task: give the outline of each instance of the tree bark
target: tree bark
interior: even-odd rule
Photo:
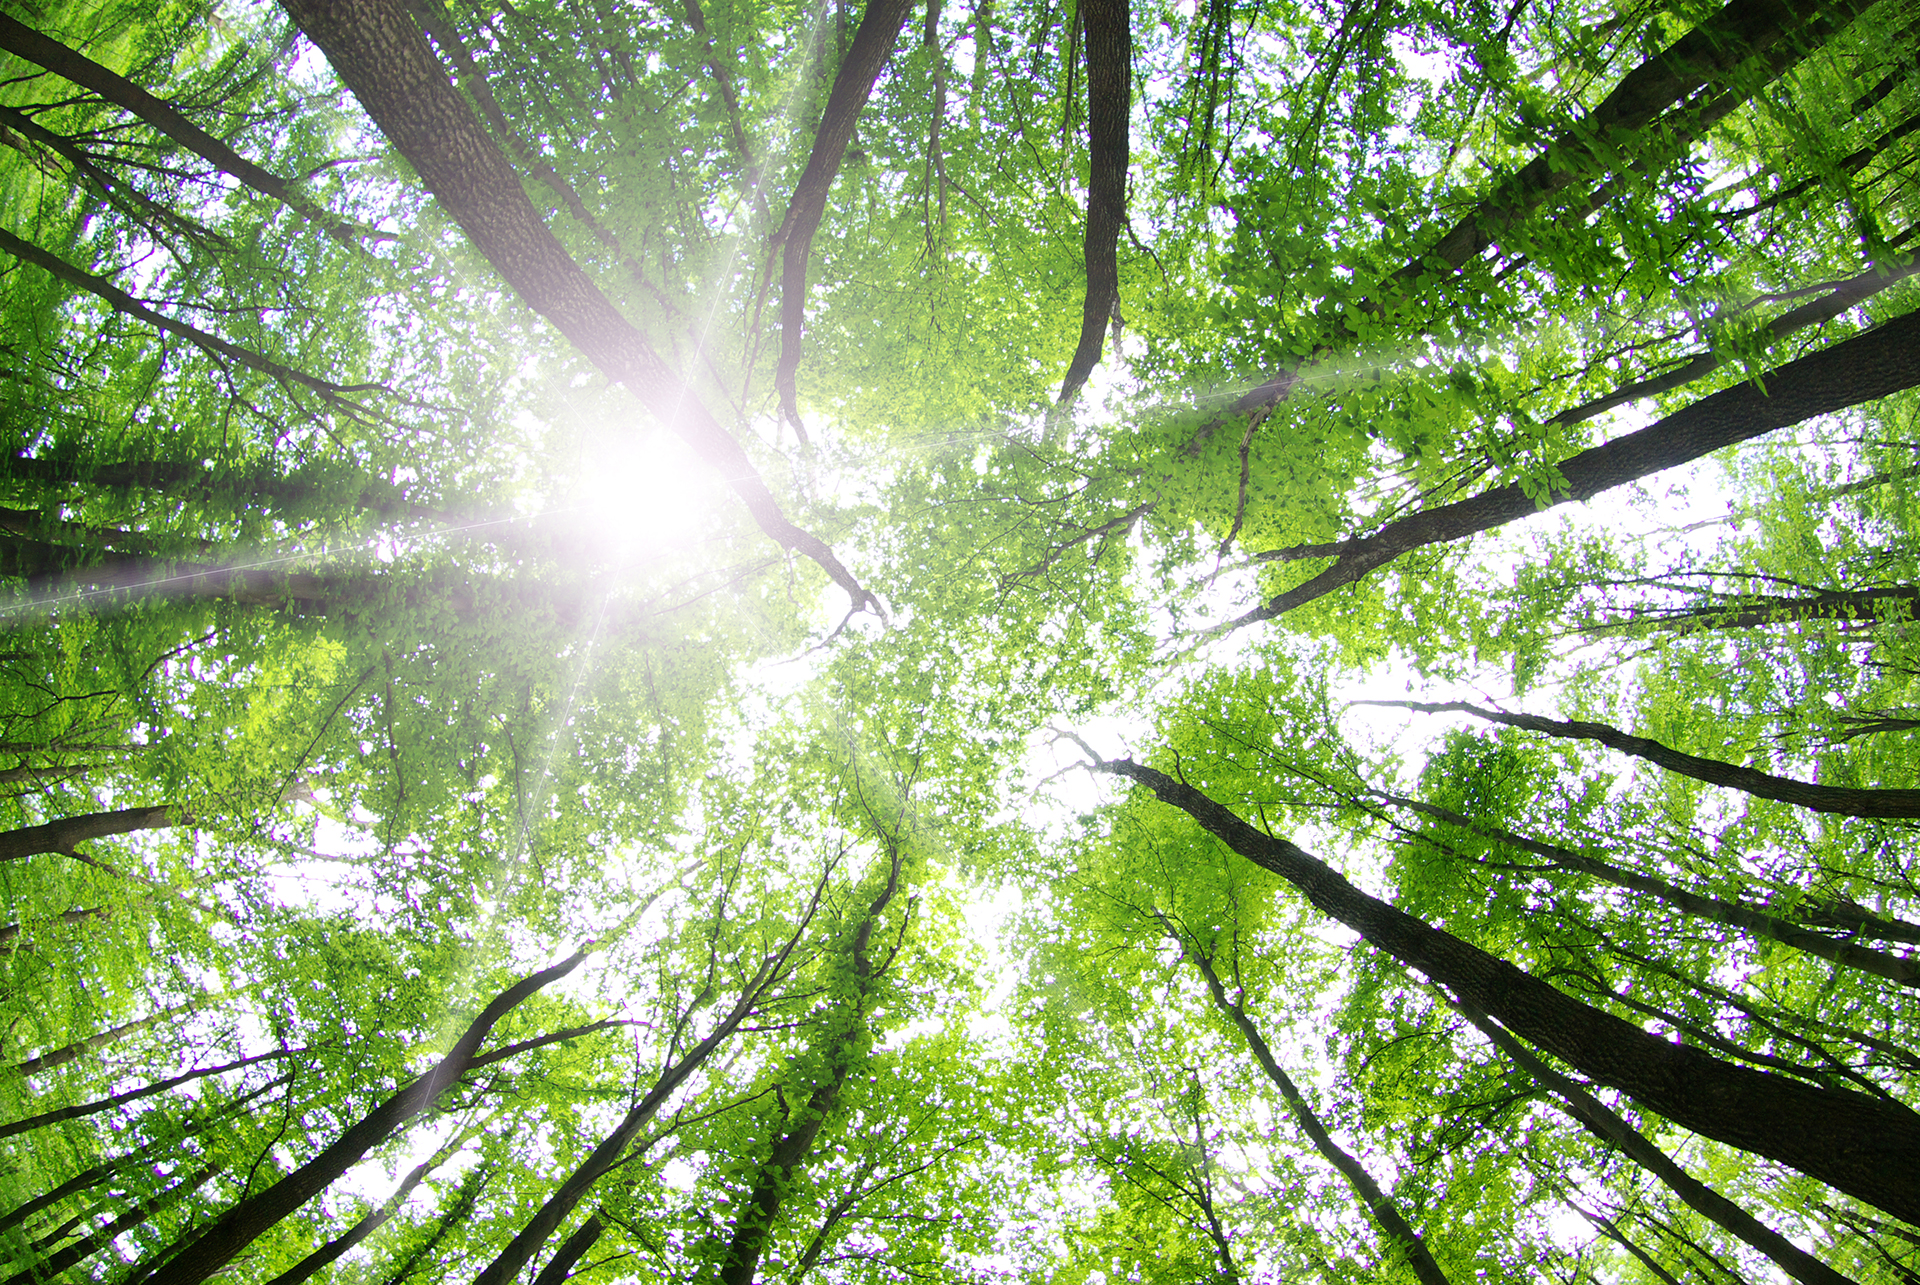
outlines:
[[[1390,702],[1424,712],[1465,712],[1490,722],[1564,739],[1591,740],[1695,780],[1823,813],[1875,819],[1920,819],[1920,789],[1831,787],[1811,784],[1677,751],[1651,739],[1633,735],[1600,722],[1566,721],[1484,708],[1462,702],[1436,703]]]
[[[1302,1093],[1280,1065],[1242,1005],[1231,1002],[1209,959],[1174,932],[1174,939],[1201,972],[1214,1003],[1239,1031],[1258,1065],[1280,1091],[1294,1119],[1322,1157],[1340,1173],[1391,1244],[1406,1253],[1409,1266],[1423,1285],[1451,1285],[1448,1278],[1432,1257],[1428,1247],[1360,1162],[1331,1138]],[[1163,926],[1173,933],[1172,926],[1162,919]]]
[[[14,1069],[23,1075],[30,1076],[74,1060],[85,1053],[106,1047],[127,1036],[148,1028],[168,1018],[191,1010],[194,1006],[189,1003],[175,1006],[97,1034],[19,1063]]]
[[[333,1263],[391,1219],[411,1193],[439,1162],[436,1157],[416,1165],[384,1203],[361,1218],[345,1233],[328,1241],[296,1264],[270,1281],[267,1285],[300,1285]]]
[[[740,443],[719,424],[646,339],[603,295],[542,222],[515,173],[441,70],[418,25],[402,6],[337,0],[284,0],[284,6],[401,155],[512,289],[608,377],[626,386],[665,426],[679,435],[727,480],[766,535],[813,560],[850,595],[856,607],[878,605],[823,541],[791,523]]]
[[[801,359],[809,258],[813,239],[823,218],[828,196],[862,112],[911,12],[913,0],[868,0],[862,19],[832,84],[806,165],[797,183],[782,222],[773,239],[782,254],[781,301],[782,344],[775,384],[784,415],[796,426],[801,423],[797,405],[797,371]]]
[[[1083,256],[1087,281],[1080,338],[1063,382],[1057,403],[1063,407],[1072,402],[1100,360],[1108,322],[1119,304],[1117,237],[1125,225],[1131,82],[1131,33],[1129,0],[1080,0],[1085,23],[1088,91],[1089,179]]]
[[[27,1132],[47,1125],[115,1109],[203,1077],[240,1069],[264,1061],[281,1059],[306,1050],[277,1050],[223,1065],[191,1071],[169,1079],[101,1099],[48,1111],[0,1126],[0,1139]],[[292,1077],[282,1077],[278,1084]]]
[[[1920,1170],[1906,1161],[1920,1150],[1920,1114],[1843,1089],[1817,1088],[1721,1061],[1695,1048],[1671,1043],[1608,1013],[1591,1007],[1484,951],[1370,896],[1302,848],[1256,829],[1199,791],[1152,768],[1123,759],[1096,763],[1100,770],[1139,782],[1163,801],[1180,808],[1236,852],[1294,885],[1318,909],[1360,934],[1365,940],[1477,1006],[1517,1034],[1566,1062],[1587,1077],[1614,1087],[1684,1128],[1783,1163],[1909,1221],[1920,1221]]]
[[[1434,275],[1456,272],[1559,191],[1610,166],[1622,137],[1641,133],[1689,95],[1784,40],[1795,40],[1803,57],[1810,40],[1832,35],[1878,0],[1864,0],[1829,6],[1816,0],[1734,0],[1664,50],[1627,74],[1607,97],[1516,172],[1509,175],[1422,254],[1416,256],[1383,281],[1384,286],[1422,287]],[[1296,384],[1305,365],[1331,349],[1325,342],[1306,361],[1275,374],[1233,403],[1232,411],[1242,413],[1284,401]],[[1337,313],[1322,323],[1337,339],[1352,341],[1355,332]],[[1781,58],[1767,68],[1774,76],[1783,73],[1798,58]],[[1369,299],[1360,305],[1364,312],[1383,313],[1389,305]]]
[[[604,1231],[604,1226],[597,1213],[591,1216],[568,1238],[535,1279],[533,1285],[561,1285],[569,1276],[574,1266],[590,1249]]]
[[[1920,256],[1906,263],[1892,262],[1875,263],[1864,272],[1835,284],[1827,293],[1784,313],[1770,322],[1763,333],[1769,344],[1801,329],[1828,321],[1920,271]],[[1550,425],[1566,425],[1583,422],[1618,406],[1683,387],[1719,369],[1728,359],[1725,353],[1712,351],[1700,354],[1672,371],[1630,384],[1556,414],[1546,422]]]
[[[223,358],[287,384],[295,384],[315,392],[330,405],[345,414],[363,418],[368,414],[346,394],[385,390],[381,384],[338,385],[284,365],[267,356],[155,311],[104,277],[90,273],[0,227],[0,249],[23,261],[31,263],[58,279],[94,295],[115,311],[190,343],[216,358]]]
[[[1639,628],[1680,631],[1763,627],[1812,620],[1833,620],[1843,622],[1911,620],[1920,604],[1920,586],[1900,585],[1856,590],[1825,590],[1802,596],[1742,594],[1717,604],[1684,608],[1590,626],[1584,632],[1611,632]]]
[[[1787,1275],[1805,1285],[1857,1285],[1849,1277],[1823,1263],[1759,1221],[1734,1202],[1698,1181],[1631,1125],[1571,1079],[1554,1070],[1472,1004],[1462,1002],[1455,1007],[1517,1065],[1558,1096],[1568,1114],[1586,1124],[1667,1185],[1691,1209],[1775,1263]]]
[[[0,833],[0,861],[16,860],[43,854],[69,854],[79,844],[104,838],[147,830],[168,828],[188,820],[171,805],[157,805],[75,816]]]
[[[491,1028],[514,1008],[548,984],[570,973],[588,956],[584,950],[551,967],[528,976],[494,998],[432,1069],[378,1105],[317,1155],[269,1187],[235,1204],[182,1252],[171,1258],[145,1279],[148,1285],[198,1285],[223,1269],[257,1237],[312,1199],[378,1144],[427,1108],[464,1073]]]
[[[1557,866],[1584,873],[1622,888],[1659,899],[1684,913],[1741,930],[1761,939],[1778,941],[1797,950],[1907,986],[1920,986],[1920,961],[1829,937],[1756,907],[1690,892],[1665,880],[1619,867],[1564,847],[1543,843],[1418,800],[1380,792],[1380,797],[1424,815],[1546,858]]]
[[[191,1193],[218,1173],[221,1166],[213,1165],[202,1169],[182,1182],[154,1196],[151,1200],[126,1211],[91,1235],[50,1255],[9,1279],[4,1285],[38,1285],[55,1277],[101,1249],[122,1233],[145,1223],[154,1215]]]
[[[1586,500],[1603,491],[1700,458],[1717,450],[1811,418],[1869,402],[1920,384],[1920,312],[1912,312],[1777,369],[1765,378],[1763,389],[1747,382],[1716,392],[1640,430],[1578,453],[1557,465],[1563,483],[1553,485],[1550,496],[1538,501],[1517,483],[1496,487],[1476,496],[1398,519],[1372,535],[1329,545],[1302,546],[1262,556],[1266,561],[1335,556],[1335,565],[1227,624],[1226,629],[1274,618],[1356,581],[1411,549],[1466,538],[1559,504]]]
[[[169,138],[250,187],[288,206],[344,244],[357,244],[355,232],[348,223],[298,194],[286,181],[237,154],[231,147],[196,127],[174,107],[93,60],[0,12],[0,48],[38,65],[128,111]]]
[[[677,1062],[663,1069],[650,1090],[562,1183],[507,1246],[475,1277],[474,1285],[509,1285],[576,1207],[594,1183],[616,1166],[635,1138],[680,1087],[740,1026],[779,978],[813,915],[811,907],[805,920],[779,951],[767,957],[743,989],[736,1003],[716,1027]],[[813,908],[817,908],[824,883],[815,890]]]

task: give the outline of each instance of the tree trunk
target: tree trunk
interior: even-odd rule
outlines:
[[[148,1028],[168,1018],[190,1010],[195,1006],[190,1003],[175,1006],[75,1042],[18,1064],[14,1069],[26,1077],[71,1062],[82,1054],[108,1046],[127,1036]]]
[[[1832,620],[1844,623],[1911,620],[1920,601],[1920,586],[1897,585],[1855,590],[1823,590],[1813,594],[1797,596],[1742,594],[1723,603],[1661,611],[1587,627],[1583,632],[1608,633],[1638,629],[1654,629],[1681,632],[1773,626],[1811,620]]]
[[[0,11],[0,48],[50,71],[120,107],[226,173],[310,219],[341,243],[356,244],[354,230],[341,219],[300,196],[286,181],[245,159],[224,143],[196,127],[173,106],[76,51],[37,32]]]
[[[1070,404],[1100,360],[1108,322],[1119,304],[1117,238],[1126,222],[1126,195],[1130,123],[1132,51],[1129,0],[1080,0],[1085,23],[1088,96],[1089,180],[1083,256],[1086,278],[1081,334],[1057,399],[1061,408]]]
[[[1202,973],[1215,1006],[1235,1025],[1261,1069],[1279,1090],[1296,1122],[1322,1157],[1339,1172],[1379,1227],[1392,1248],[1405,1253],[1410,1267],[1423,1285],[1451,1285],[1418,1234],[1358,1160],[1331,1138],[1300,1090],[1280,1066],[1243,1006],[1231,1002],[1209,959],[1174,932],[1174,939]],[[1163,918],[1162,923],[1172,933],[1171,925]]]
[[[1190,815],[1234,851],[1291,883],[1318,909],[1354,930],[1372,945],[1424,974],[1587,1076],[1618,1089],[1684,1128],[1778,1161],[1909,1221],[1920,1221],[1920,1170],[1907,1161],[1920,1151],[1920,1114],[1845,1090],[1816,1088],[1721,1061],[1695,1048],[1671,1043],[1604,1011],[1592,1008],[1504,961],[1368,895],[1302,848],[1256,829],[1196,789],[1128,759],[1096,763],[1100,770],[1129,778]]]
[[[544,225],[513,170],[441,70],[417,25],[402,6],[361,4],[346,0],[284,0],[284,6],[390,141],[508,285],[609,378],[621,383],[726,479],[768,537],[812,559],[862,607],[875,601],[822,540],[791,523],[740,443],[719,424],[646,339],[603,295]]]
[[[277,1050],[223,1065],[191,1071],[163,1081],[90,1102],[56,1109],[0,1126],[0,1138],[9,1137],[62,1121],[113,1110],[144,1098],[155,1095],[200,1078],[235,1070],[264,1061],[282,1059],[307,1050]],[[274,1083],[283,1083],[292,1077],[287,1075]]]
[[[75,816],[0,833],[0,861],[16,860],[43,854],[69,854],[79,844],[104,838],[147,830],[168,828],[186,820],[172,805],[157,805]]]
[[[393,1216],[411,1193],[439,1162],[439,1158],[430,1158],[415,1167],[381,1206],[362,1217],[345,1233],[328,1241],[292,1267],[271,1280],[267,1285],[300,1285],[330,1265],[369,1236]]]
[[[782,253],[781,300],[782,344],[775,384],[785,414],[796,427],[801,423],[797,406],[797,370],[801,359],[808,266],[813,239],[822,220],[830,190],[877,78],[893,51],[912,8],[912,0],[868,0],[863,16],[834,80],[817,129],[806,167],[798,180],[782,222],[772,241]]]
[[[853,980],[852,995],[845,1011],[828,1017],[836,1026],[824,1051],[828,1069],[826,1077],[815,1084],[792,1129],[775,1140],[767,1161],[762,1165],[718,1272],[719,1285],[752,1285],[757,1266],[793,1178],[804,1163],[835,1104],[856,1059],[856,1046],[867,1032],[866,1006],[879,975],[868,954],[873,928],[899,888],[903,857],[898,844],[891,844],[889,880],[856,929],[848,946]]]
[[[1857,1285],[1852,1279],[1823,1263],[1759,1221],[1735,1203],[1695,1179],[1630,1124],[1573,1081],[1549,1067],[1510,1034],[1469,1003],[1456,1006],[1484,1034],[1514,1062],[1557,1095],[1568,1113],[1586,1124],[1667,1185],[1688,1207],[1774,1262],[1784,1273],[1805,1285]]]
[[[1276,617],[1351,583],[1412,549],[1465,538],[1563,503],[1586,500],[1601,492],[1701,458],[1714,451],[1808,419],[1869,402],[1920,384],[1920,311],[1907,314],[1769,373],[1762,388],[1746,382],[1714,393],[1644,428],[1580,452],[1557,465],[1563,484],[1556,484],[1547,498],[1537,500],[1517,483],[1499,486],[1465,500],[1422,511],[1390,523],[1372,535],[1329,545],[1302,546],[1262,556],[1265,561],[1337,556],[1334,566],[1229,623],[1228,629]]]
[[[1920,986],[1920,962],[1821,934],[1755,907],[1687,891],[1663,879],[1623,869],[1571,849],[1543,843],[1424,802],[1381,792],[1380,797],[1416,812],[1543,857],[1554,864],[1657,899],[1689,915],[1733,927],[1760,939],[1773,940],[1836,964],[1866,972],[1906,986]]]
[[[506,1247],[475,1278],[474,1285],[509,1285],[580,1202],[592,1185],[619,1163],[630,1144],[687,1079],[723,1044],[752,1012],[781,975],[818,905],[824,882],[815,891],[813,905],[800,926],[778,952],[766,958],[723,1020],[682,1058],[662,1071],[651,1089],[569,1175]]]
[[[426,1109],[463,1074],[492,1027],[514,1008],[548,984],[569,974],[587,957],[584,950],[551,967],[526,977],[493,999],[454,1044],[444,1057],[429,1071],[374,1108],[317,1155],[269,1187],[238,1202],[196,1238],[195,1243],[166,1262],[147,1279],[149,1285],[198,1285],[224,1268],[257,1237],[308,1202],[397,1129]]]
[[[91,1235],[45,1258],[7,1281],[4,1285],[38,1285],[55,1277],[101,1249],[122,1233],[140,1225],[201,1186],[219,1171],[220,1166],[214,1165],[202,1169],[189,1178],[140,1205],[126,1211]]]
[[[591,1216],[568,1238],[535,1279],[534,1285],[562,1285],[578,1261],[598,1239],[605,1229],[597,1213]]]
[[[1632,735],[1603,723],[1559,720],[1484,708],[1461,702],[1438,703],[1392,702],[1422,712],[1466,712],[1484,720],[1562,739],[1591,740],[1695,780],[1823,813],[1878,819],[1920,819],[1920,789],[1894,788],[1845,788],[1811,784],[1677,751],[1651,739]]]
[[[1400,298],[1429,285],[1436,275],[1456,272],[1558,192],[1611,166],[1623,138],[1644,132],[1660,115],[1706,84],[1735,70],[1744,60],[1793,39],[1802,55],[1877,1],[1859,0],[1826,6],[1815,0],[1734,0],[1665,49],[1627,74],[1604,100],[1517,171],[1502,179],[1490,193],[1429,247],[1384,280],[1383,286],[1401,287]],[[1304,362],[1274,375],[1233,403],[1234,412],[1246,412],[1277,403],[1289,395],[1301,375]],[[1343,316],[1335,313],[1321,327],[1337,339],[1349,342],[1356,336]],[[1392,294],[1385,301],[1365,300],[1358,306],[1367,313],[1380,314],[1392,308]],[[1799,59],[1787,57],[1774,60],[1767,70],[1778,76]],[[1316,357],[1332,347],[1322,343]]]
[[[34,949],[33,943],[20,940],[24,925],[16,923],[0,926],[0,954]],[[99,918],[106,918],[112,913],[107,906],[69,910],[50,918],[55,922],[70,926]]]

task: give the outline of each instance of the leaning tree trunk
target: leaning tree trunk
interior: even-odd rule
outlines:
[[[1839,1088],[1817,1088],[1721,1061],[1696,1048],[1675,1044],[1576,999],[1495,956],[1371,896],[1302,848],[1258,830],[1199,791],[1156,770],[1125,759],[1099,762],[1097,768],[1141,783],[1163,801],[1182,809],[1237,853],[1295,885],[1315,907],[1358,933],[1369,943],[1452,990],[1512,1031],[1593,1079],[1611,1086],[1684,1128],[1783,1163],[1909,1221],[1920,1222],[1920,1169],[1910,1158],[1920,1154],[1920,1114]]]
[[[1410,550],[1480,534],[1557,504],[1586,500],[1604,491],[1697,460],[1714,451],[1817,416],[1853,407],[1920,385],[1920,311],[1907,314],[1766,374],[1763,389],[1749,381],[1704,397],[1645,428],[1576,454],[1556,466],[1563,481],[1543,504],[1517,483],[1495,487],[1478,495],[1392,521],[1372,535],[1331,544],[1300,546],[1261,556],[1264,561],[1288,561],[1333,556],[1335,564],[1224,626],[1229,629],[1279,616],[1358,580]]]
[[[548,984],[572,972],[588,955],[584,950],[515,984],[494,998],[433,1068],[378,1105],[317,1155],[275,1183],[233,1206],[186,1247],[146,1278],[146,1285],[197,1285],[221,1271],[255,1239],[308,1202],[412,1118],[423,1112],[466,1072],[480,1045],[497,1021]]]

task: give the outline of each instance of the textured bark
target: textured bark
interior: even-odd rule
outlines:
[[[0,833],[0,861],[14,860],[41,854],[68,854],[80,843],[146,830],[168,828],[185,820],[169,804],[79,815]]]
[[[0,12],[0,48],[38,65],[128,111],[169,138],[236,179],[307,217],[342,243],[353,243],[355,234],[350,225],[298,194],[285,180],[247,160],[222,141],[198,128],[174,107],[93,60]]]
[[[1438,703],[1398,702],[1406,707],[1426,712],[1465,712],[1488,721],[1562,739],[1591,740],[1696,780],[1824,813],[1879,819],[1920,819],[1920,789],[1895,788],[1875,789],[1833,787],[1810,784],[1674,750],[1652,739],[1636,736],[1602,723],[1583,721],[1564,721],[1485,708],[1462,702]]]
[[[1542,857],[1558,866],[1588,874],[1613,885],[1654,897],[1687,914],[1738,929],[1758,938],[1777,941],[1806,953],[1907,986],[1920,986],[1920,962],[1816,932],[1759,908],[1690,892],[1662,879],[1614,866],[1574,850],[1536,841],[1431,804],[1382,792],[1379,796],[1398,805]]]
[[[862,607],[875,602],[823,541],[791,523],[740,443],[722,427],[633,324],[612,305],[545,227],[512,168],[441,70],[417,23],[402,6],[334,0],[285,0],[285,7],[386,136],[484,256],[515,292],[607,376],[623,385],[728,481],[765,535],[813,560]]]
[[[1907,1161],[1920,1151],[1920,1114],[1843,1089],[1818,1088],[1722,1061],[1696,1048],[1672,1043],[1601,1010],[1592,1008],[1501,959],[1372,897],[1302,848],[1256,829],[1199,791],[1150,767],[1117,759],[1096,766],[1144,785],[1163,801],[1180,808],[1233,850],[1298,888],[1316,908],[1358,933],[1368,943],[1415,969],[1588,1078],[1610,1085],[1683,1128],[1778,1161],[1909,1221],[1920,1221],[1920,1170]]]
[[[1107,325],[1118,304],[1117,237],[1125,225],[1131,82],[1131,32],[1128,0],[1080,0],[1085,23],[1088,91],[1089,180],[1083,256],[1087,280],[1080,339],[1065,376],[1058,401],[1064,406],[1073,400],[1101,358]]]
[[[1878,0],[1823,4],[1818,0],[1735,0],[1621,79],[1610,94],[1516,172],[1509,175],[1425,250],[1384,280],[1380,299],[1362,302],[1362,311],[1377,314],[1387,311],[1396,293],[1402,298],[1427,287],[1434,277],[1456,272],[1556,194],[1607,169],[1623,170],[1620,141],[1662,124],[1661,116],[1704,86],[1734,71],[1747,59],[1787,43],[1790,53],[1768,60],[1766,75],[1742,86],[1749,95],[1769,78],[1783,73],[1821,41],[1831,37]],[[1276,373],[1233,403],[1232,411],[1245,412],[1284,401],[1300,378],[1305,362]],[[1307,362],[1356,337],[1350,325],[1337,314],[1321,319],[1329,337]],[[1674,122],[1684,130],[1687,112],[1679,110]]]
[[[233,1206],[186,1247],[146,1278],[148,1285],[196,1285],[219,1272],[259,1236],[313,1198],[371,1150],[428,1107],[466,1071],[481,1042],[500,1019],[546,985],[572,972],[587,956],[584,951],[524,979],[494,998],[432,1069],[375,1107],[321,1152],[272,1185]]]
[[[1807,1285],[1856,1285],[1851,1278],[1819,1261],[1761,1222],[1732,1201],[1698,1181],[1625,1120],[1575,1082],[1545,1064],[1513,1036],[1472,1005],[1462,1003],[1457,1008],[1510,1059],[1560,1098],[1563,1109],[1619,1148],[1628,1157],[1664,1182],[1688,1207],[1776,1263],[1788,1276]]]
[[[877,78],[897,44],[912,7],[912,0],[868,0],[863,16],[833,82],[808,159],[773,242],[781,250],[781,351],[774,384],[784,413],[795,426],[800,425],[797,402],[797,371],[801,359],[809,258],[813,239],[823,218],[830,190]]]
[[[1358,1160],[1332,1139],[1299,1089],[1282,1068],[1242,1005],[1231,1002],[1209,959],[1175,934],[1175,939],[1200,970],[1216,1007],[1235,1025],[1262,1071],[1278,1088],[1296,1122],[1319,1153],[1341,1174],[1385,1236],[1407,1254],[1408,1264],[1423,1285],[1451,1285],[1418,1234]]]
[[[1391,522],[1374,534],[1330,545],[1301,546],[1266,556],[1270,561],[1335,555],[1335,565],[1229,623],[1226,629],[1271,619],[1354,582],[1411,549],[1466,538],[1560,504],[1588,499],[1606,490],[1687,463],[1726,447],[1805,420],[1869,402],[1920,384],[1920,312],[1909,313],[1768,373],[1761,388],[1746,382],[1707,396],[1640,430],[1576,454],[1557,465],[1564,482],[1542,503],[1514,483]]]

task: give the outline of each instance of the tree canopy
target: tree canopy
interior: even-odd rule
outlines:
[[[406,1285],[1342,1282],[1905,1283],[1920,1280],[1920,180],[1920,4],[1913,0],[1266,0],[673,0],[0,0],[0,1285]]]

